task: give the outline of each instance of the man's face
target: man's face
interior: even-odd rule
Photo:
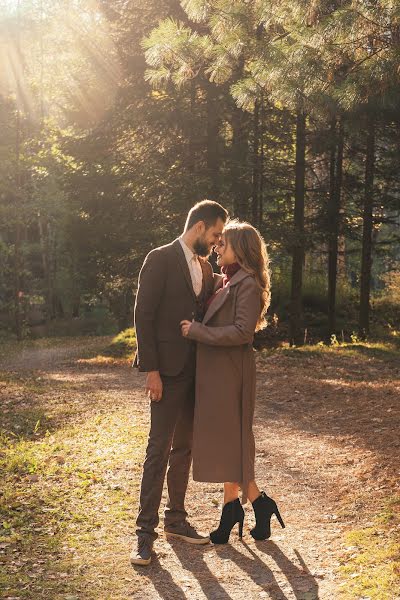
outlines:
[[[221,238],[224,226],[224,222],[219,218],[214,225],[207,228],[203,221],[199,222],[199,234],[194,244],[194,250],[199,256],[206,257],[210,255],[214,246],[218,244]]]

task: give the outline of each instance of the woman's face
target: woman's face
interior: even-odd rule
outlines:
[[[226,240],[225,234],[222,235],[220,242],[215,246],[215,250],[217,255],[217,262],[218,266],[222,267],[223,266],[227,266],[236,262],[236,257],[230,244]]]

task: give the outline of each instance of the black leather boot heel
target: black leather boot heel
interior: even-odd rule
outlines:
[[[242,538],[244,514],[239,498],[224,505],[221,516],[219,527],[215,531],[211,532],[210,537],[211,541],[215,544],[224,544],[228,542],[231,531],[235,524],[239,523],[239,538]]]
[[[273,514],[275,514],[282,528],[286,528],[281,516],[279,510],[275,501],[263,492],[261,492],[261,495],[252,503],[256,519],[256,525],[250,532],[252,536],[255,540],[264,540],[269,538],[271,534],[271,530],[270,521]]]

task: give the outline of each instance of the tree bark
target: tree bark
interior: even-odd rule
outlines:
[[[21,223],[22,210],[21,203],[22,196],[21,173],[21,115],[20,104],[22,101],[22,94],[20,88],[20,82],[18,79],[17,86],[16,134],[15,142],[16,178],[15,221],[14,267],[14,322],[17,339],[21,341],[23,337],[22,314],[21,298],[23,293],[21,289],[22,256],[21,249],[22,226]],[[17,45],[18,57],[21,53],[20,44],[20,1],[17,2],[17,18],[18,22],[17,35]]]
[[[196,116],[195,118],[196,95],[196,84],[193,79],[190,83],[190,95],[189,99],[190,113],[189,119],[188,138],[188,152],[187,161],[188,171],[193,175],[195,171],[195,124]]]
[[[374,117],[370,116],[368,120],[368,125],[366,145],[365,175],[364,198],[363,221],[362,252],[361,267],[360,290],[359,323],[359,336],[364,339],[369,333],[370,292],[371,282],[372,256],[373,207],[373,193],[375,162],[375,126]]]
[[[21,184],[20,161],[20,151],[21,121],[19,108],[17,108],[16,147],[16,212],[15,216],[16,220],[15,241],[14,248],[14,308],[15,330],[18,341],[22,340],[22,326],[21,303],[21,227],[20,218]]]
[[[251,204],[252,210],[252,223],[255,227],[259,227],[259,210],[260,182],[261,178],[260,167],[260,102],[257,98],[255,102],[253,120],[253,164],[252,187],[252,200]]]
[[[251,193],[249,188],[248,175],[248,150],[249,122],[247,113],[243,110],[237,107],[232,99],[232,114],[231,118],[232,134],[232,139],[230,167],[231,192],[233,199],[233,212],[235,217],[244,220],[248,219],[249,205],[249,197]],[[236,69],[234,80],[238,80],[243,76],[244,62],[242,57]]]
[[[217,96],[217,89],[215,85],[207,81],[206,86],[207,121],[207,169],[210,182],[210,192],[212,199],[218,199],[219,195],[219,156],[218,145],[219,123]]]
[[[247,172],[248,148],[248,121],[247,116],[244,111],[234,106],[232,117],[232,149],[230,170],[231,172],[231,191],[233,198],[233,208],[234,216],[244,220],[248,218],[248,208],[249,193],[248,184],[246,180]]]
[[[337,132],[336,118],[331,125],[332,147],[331,154],[330,177],[330,189],[328,211],[328,326],[329,336],[335,334],[336,326],[336,297],[337,277],[338,255],[338,245],[342,180],[343,164],[343,125],[341,120]]]
[[[52,265],[52,251],[51,228],[48,220],[43,219],[40,213],[38,215],[38,226],[41,250],[43,272],[45,284],[46,310],[46,321],[55,318],[56,313],[55,312],[54,287],[53,283],[54,279]]]
[[[259,201],[258,212],[258,225],[261,229],[263,222],[264,198],[264,142],[265,120],[265,114],[264,99],[263,94],[261,94],[260,107],[260,151],[259,155],[260,175]]]
[[[72,306],[72,318],[79,318],[80,312],[80,307],[81,299],[80,295],[76,294],[73,299]]]
[[[291,303],[290,316],[290,341],[291,345],[302,345],[304,341],[303,329],[302,298],[303,269],[305,253],[304,228],[305,188],[305,159],[306,137],[306,118],[302,109],[298,109],[296,124],[296,154],[295,177],[295,195],[294,218],[294,237],[292,251]]]

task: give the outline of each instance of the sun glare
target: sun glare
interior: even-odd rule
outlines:
[[[108,29],[96,2],[75,3],[66,8],[64,3],[31,3],[14,0],[3,0],[0,4],[0,94],[4,97],[14,97],[20,110],[32,119],[47,117],[65,121],[72,117],[82,125],[98,120],[113,101],[121,76],[115,49]]]

